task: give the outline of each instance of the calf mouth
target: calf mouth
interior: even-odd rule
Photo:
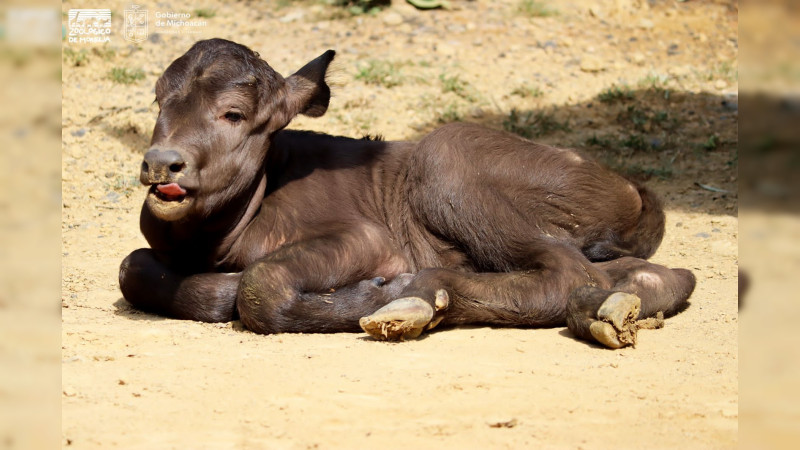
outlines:
[[[188,212],[193,202],[192,196],[181,186],[174,182],[168,183],[154,184],[150,186],[146,200],[146,204],[154,215],[158,218],[167,221],[174,221],[183,218]]]

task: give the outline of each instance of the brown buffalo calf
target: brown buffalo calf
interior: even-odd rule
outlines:
[[[324,76],[335,53],[329,51],[285,79],[248,48],[226,40],[200,41],[168,67],[155,86],[160,109],[151,144],[142,164],[141,181],[150,188],[141,213],[141,229],[152,248],[135,251],[122,262],[119,284],[126,299],[139,308],[178,318],[225,322],[238,316],[246,327],[258,333],[357,331],[359,327],[377,339],[411,339],[436,326],[475,323],[515,326],[568,326],[577,336],[615,348],[636,342],[636,319],[674,313],[683,308],[696,283],[690,272],[647,263],[664,234],[664,216],[658,200],[645,188],[624,179],[574,151],[540,145],[506,133],[466,124],[452,124],[436,130],[417,143],[358,140],[300,131],[281,131],[297,113],[317,117],[325,113],[331,95]]]

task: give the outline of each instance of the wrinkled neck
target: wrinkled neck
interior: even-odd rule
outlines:
[[[216,246],[213,257],[213,264],[218,267],[226,264],[231,257],[230,251],[234,245],[242,236],[245,230],[257,214],[262,203],[266,191],[267,181],[266,173],[262,172],[258,178],[258,182],[253,189],[248,190],[245,195],[249,195],[249,199],[245,204],[243,210],[236,221],[232,225],[229,232],[223,236],[219,244]],[[231,215],[236,217],[236,214]]]

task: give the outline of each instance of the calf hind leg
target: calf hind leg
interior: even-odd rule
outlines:
[[[597,341],[610,348],[618,348],[636,343],[638,329],[653,327],[652,319],[656,317],[655,326],[660,327],[659,319],[676,314],[686,307],[687,301],[695,286],[695,279],[690,271],[683,269],[671,269],[639,259],[628,257],[595,265],[610,276],[615,283],[610,291],[592,286],[582,286],[572,292],[567,304],[567,326],[577,337],[592,341]]]
[[[478,323],[505,326],[557,326],[565,323],[567,297],[574,288],[587,284],[610,288],[613,282],[607,275],[592,264],[575,248],[554,244],[541,244],[531,258],[528,269],[510,272],[493,272],[473,273],[441,268],[426,269],[419,272],[403,291],[398,299],[360,320],[361,328],[377,340],[397,340],[412,339],[441,323],[445,325],[472,324]]]

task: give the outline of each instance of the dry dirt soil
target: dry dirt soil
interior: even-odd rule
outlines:
[[[124,4],[111,3],[114,31],[108,44],[64,43],[62,145],[62,444],[80,448],[448,448],[731,448],[737,445],[738,413],[737,213],[738,13],[735,1],[648,1],[450,1],[451,9],[421,11],[397,0],[392,6],[374,14],[351,15],[345,9],[321,3],[284,1],[207,3],[141,2],[150,14],[149,40],[135,46],[121,39]],[[610,351],[575,339],[566,329],[502,329],[478,326],[436,331],[417,341],[392,344],[371,341],[361,334],[291,334],[262,336],[243,330],[238,323],[210,324],[168,319],[135,311],[122,298],[117,284],[118,264],[129,252],[147,245],[138,230],[138,212],[146,191],[135,180],[157,114],[152,87],[162,70],[200,38],[224,37],[253,47],[280,73],[287,75],[330,47],[338,52],[331,80],[334,94],[329,112],[320,119],[301,118],[289,126],[351,136],[379,133],[389,139],[416,139],[440,124],[461,120],[510,130],[543,142],[581,149],[627,175],[644,180],[664,197],[667,211],[667,235],[653,262],[692,269],[699,280],[689,308],[658,330],[643,330],[637,347]],[[156,26],[155,12],[189,13],[206,23],[190,30]],[[68,9],[88,7],[84,2],[65,1],[64,24]]]

